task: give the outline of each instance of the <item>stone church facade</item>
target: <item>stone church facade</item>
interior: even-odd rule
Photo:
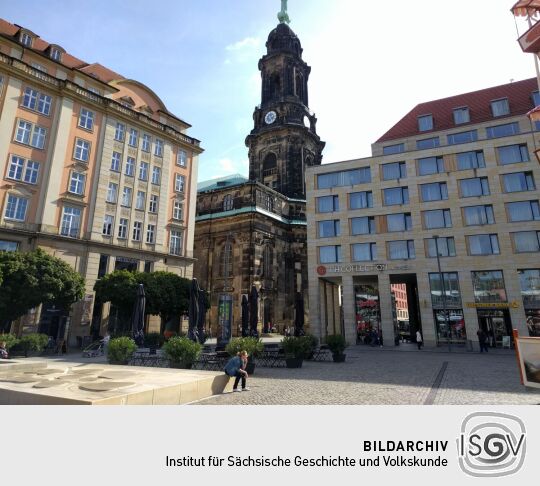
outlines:
[[[306,325],[308,308],[307,274],[305,176],[305,167],[321,164],[323,144],[316,132],[316,119],[308,107],[308,79],[311,69],[302,59],[302,49],[299,39],[285,23],[280,23],[270,34],[266,43],[267,53],[259,60],[262,82],[261,102],[253,114],[254,128],[245,140],[249,151],[249,180],[237,175],[201,184],[198,191],[194,249],[195,265],[194,273],[201,287],[209,291],[210,307],[207,317],[207,324],[213,335],[220,335],[224,326],[230,325],[233,337],[240,334],[242,294],[248,295],[253,284],[259,292],[259,332],[274,326],[280,331],[285,327],[294,325],[298,299],[303,299]]]

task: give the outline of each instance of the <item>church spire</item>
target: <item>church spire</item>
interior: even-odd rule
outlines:
[[[287,0],[281,0],[281,10],[278,14],[277,17],[280,23],[285,23],[289,24],[290,23],[290,19],[287,12]]]

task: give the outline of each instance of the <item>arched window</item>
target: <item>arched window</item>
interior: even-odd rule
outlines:
[[[222,277],[227,278],[231,277],[232,271],[232,243],[228,240],[224,245],[221,256],[221,269],[220,273]]]
[[[226,194],[223,200],[223,211],[229,211],[233,209],[234,204],[233,197],[231,194]]]
[[[303,77],[301,73],[297,73],[296,75],[295,82],[295,93],[298,98],[303,101],[304,99],[304,82]]]
[[[279,98],[281,91],[281,79],[279,74],[275,73],[271,75],[270,80],[270,91],[272,99],[276,99]]]
[[[268,153],[265,157],[263,163],[263,176],[268,175],[275,173],[275,169],[277,168],[277,158],[275,154],[273,153]]]

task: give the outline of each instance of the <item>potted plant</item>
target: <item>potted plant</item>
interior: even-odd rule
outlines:
[[[202,350],[202,345],[185,337],[171,337],[163,346],[164,353],[170,359],[170,368],[191,369],[192,365],[196,361]]]
[[[30,333],[23,336],[19,339],[18,345],[23,352],[25,357],[28,357],[29,353],[33,351],[38,354],[44,350],[47,345],[49,338],[46,334],[36,333]]]
[[[132,338],[124,336],[125,337],[118,337],[110,340],[108,345],[107,356],[109,363],[112,364],[127,365],[132,357],[137,348],[137,346],[135,342]]]
[[[317,348],[319,343],[319,339],[315,336],[311,334],[307,334],[302,338],[307,341],[306,348],[307,348],[306,352],[305,359],[309,359],[307,360],[313,359],[314,353]]]
[[[329,335],[326,339],[326,343],[332,353],[334,362],[344,362],[346,356],[343,352],[348,345],[346,341],[344,336],[340,335]]]
[[[285,355],[286,364],[287,368],[298,368],[302,367],[303,360],[309,349],[310,341],[304,337],[296,337],[288,336],[283,339],[282,344]]]
[[[248,354],[248,363],[246,368],[246,372],[251,375],[255,370],[255,360],[253,359],[261,354],[264,348],[262,341],[258,338],[252,337],[240,337],[238,338],[233,338],[227,345],[225,349],[230,356],[236,356],[241,351],[246,351]]]

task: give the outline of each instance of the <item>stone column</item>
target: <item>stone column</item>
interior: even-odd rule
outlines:
[[[428,273],[417,273],[417,283],[419,306],[418,310],[420,315],[423,341],[425,347],[435,347],[437,344],[437,334],[431,299],[431,293]]]
[[[381,320],[381,326],[384,346],[392,347],[395,345],[394,338],[394,326],[392,308],[392,303],[390,283],[390,275],[386,273],[380,273],[378,276],[378,287],[380,308]]]
[[[352,275],[342,275],[343,295],[342,303],[344,323],[345,337],[350,346],[356,342],[356,329],[355,308],[355,304],[354,300],[355,298],[353,278]]]

